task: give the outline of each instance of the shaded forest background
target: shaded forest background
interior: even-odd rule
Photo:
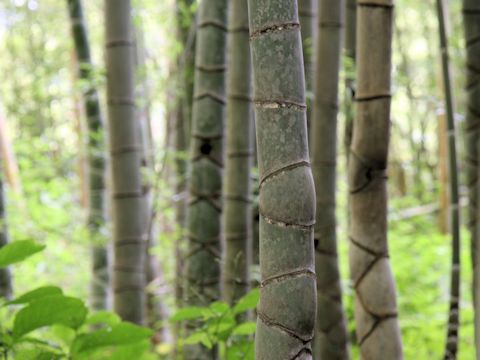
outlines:
[[[78,80],[68,17],[65,2],[56,0],[4,0],[0,5],[0,70],[3,76],[0,86],[0,129],[4,134],[2,147],[11,151],[6,163],[6,183],[8,226],[12,240],[33,239],[47,245],[46,251],[15,267],[14,272],[14,293],[21,294],[35,286],[57,284],[67,293],[87,300],[90,280],[90,257],[87,231],[85,227],[86,205],[85,153],[82,141],[85,130],[81,100],[82,81]],[[390,255],[398,289],[399,318],[404,344],[405,358],[438,359],[443,352],[449,288],[450,247],[447,211],[447,177],[443,95],[441,76],[437,20],[434,3],[430,1],[398,0],[396,4],[393,63],[392,135],[389,165],[389,231]],[[146,51],[145,64],[137,70],[138,89],[147,87],[138,98],[138,107],[149,107],[154,144],[152,148],[153,170],[144,175],[151,180],[158,240],[152,251],[160,267],[159,276],[148,286],[161,302],[168,317],[175,313],[176,245],[183,237],[183,230],[175,222],[175,205],[187,195],[176,191],[174,174],[175,160],[187,158],[187,154],[176,151],[174,146],[175,120],[172,105],[177,94],[178,59],[192,52],[193,48],[181,42],[173,35],[177,20],[174,1],[134,0],[134,23],[143,33]],[[465,105],[465,50],[461,2],[451,2],[449,7],[450,51],[461,169],[465,168],[463,136]],[[339,153],[337,218],[343,292],[350,332],[354,334],[353,313],[353,293],[348,281],[347,250],[347,189],[344,141],[339,141]],[[462,228],[462,310],[459,360],[474,359],[473,332],[473,314],[471,302],[471,264],[467,231]],[[97,84],[103,105],[105,100],[103,1],[84,1]],[[348,97],[344,84],[353,71],[353,63],[342,55],[339,122],[342,139],[344,134],[346,108],[343,99]],[[188,28],[197,4],[181,11]],[[466,186],[461,186],[462,203],[466,204]],[[158,351],[165,354],[165,347],[159,346]],[[167,320],[158,327],[171,325]]]

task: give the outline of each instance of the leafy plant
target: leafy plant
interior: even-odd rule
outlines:
[[[255,332],[256,326],[255,322],[246,320],[249,318],[248,313],[252,310],[256,308],[259,298],[259,289],[254,289],[238,301],[235,305],[231,307],[226,303],[218,301],[212,303],[206,307],[187,307],[180,309],[172,316],[171,321],[176,322],[191,321],[196,323],[196,330],[186,338],[180,342],[179,346],[186,345],[201,344],[210,349],[217,347],[222,359],[231,360],[254,360],[254,354],[253,335]]]
[[[89,315],[88,310],[83,301],[77,298],[64,295],[62,289],[54,286],[43,286],[23,294],[13,300],[5,302],[2,307],[9,309],[2,322],[9,325],[0,328],[0,351],[4,358],[11,356],[16,359],[54,360],[67,359],[75,360],[88,359],[111,360],[128,359],[151,359],[149,338],[154,333],[149,329],[126,322],[122,322],[116,314],[104,311]],[[10,243],[0,249],[0,267],[4,267],[21,261],[43,250],[45,247],[29,240]]]

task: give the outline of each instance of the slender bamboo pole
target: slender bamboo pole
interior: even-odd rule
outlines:
[[[338,90],[344,7],[344,2],[340,0],[319,0],[319,7],[317,49],[316,82],[313,115],[310,130],[312,165],[316,191],[316,204],[317,208],[315,230],[315,249],[317,284],[317,323],[315,337],[315,354],[318,359],[349,359],[348,336],[342,305],[342,296],[337,251],[336,226],[336,177]]]
[[[440,47],[446,112],[448,144],[449,176],[450,198],[450,215],[452,242],[452,258],[449,311],[447,335],[444,357],[445,360],[456,359],[458,348],[458,340],[460,309],[460,227],[458,177],[457,157],[453,97],[451,85],[448,49],[448,41],[446,25],[446,17],[443,0],[436,0],[439,29]]]
[[[465,162],[467,179],[467,185],[469,189],[469,208],[467,224],[469,228],[471,237],[471,255],[473,271],[473,281],[472,286],[474,310],[475,345],[476,353],[476,358],[480,360],[480,244],[479,231],[478,227],[480,223],[478,203],[480,194],[478,190],[479,186],[478,169],[479,156],[480,118],[480,41],[480,2],[477,0],[463,0],[463,10],[464,26],[466,42],[466,53],[467,59],[466,66],[467,86],[466,84],[467,100],[466,126],[465,130],[466,156]]]
[[[67,0],[75,48],[78,77],[88,84],[83,92],[83,98],[88,130],[87,136],[88,180],[88,226],[91,244],[92,265],[91,299],[92,307],[97,310],[107,309],[108,305],[109,291],[108,251],[104,234],[106,225],[106,186],[104,124],[98,94],[94,84],[94,78],[88,38],[81,0]]]
[[[141,172],[142,146],[137,118],[134,94],[135,88],[135,57],[134,34],[131,16],[131,0],[105,0],[106,34],[107,88],[109,118],[110,149],[112,166],[113,227],[114,249],[114,270],[113,275],[114,309],[123,319],[139,324],[144,323],[146,303],[145,290],[145,261],[146,223],[147,215],[145,211]]]
[[[251,67],[248,20],[248,0],[231,0],[229,7],[228,63],[227,86],[226,162],[224,190],[224,238],[223,299],[232,305],[241,297],[248,292],[250,279],[249,268],[251,261],[252,231],[251,180],[250,173],[253,162],[253,109],[251,103]]]

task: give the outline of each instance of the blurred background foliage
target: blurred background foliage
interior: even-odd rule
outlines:
[[[33,239],[48,246],[42,257],[35,257],[17,266],[14,273],[15,293],[22,293],[36,286],[55,284],[62,287],[66,293],[86,299],[89,281],[89,258],[85,222],[85,192],[84,173],[85,159],[80,141],[83,124],[80,102],[81,82],[75,80],[74,59],[65,0],[5,0],[0,3],[0,71],[4,75],[0,84],[0,115],[7,124],[8,136],[14,151],[19,178],[10,178],[7,188],[9,229],[12,240]],[[394,79],[392,117],[392,139],[390,157],[390,254],[398,286],[400,320],[405,348],[405,358],[432,359],[442,357],[448,300],[450,246],[446,216],[446,186],[444,156],[440,140],[443,109],[436,14],[433,1],[397,0],[394,46]],[[178,196],[171,181],[173,162],[178,155],[173,151],[168,106],[175,94],[176,59],[185,49],[174,37],[175,20],[173,0],[135,0],[135,20],[144,30],[147,52],[146,67],[139,69],[139,77],[148,81],[149,99],[138,99],[151,104],[154,137],[156,222],[159,228],[158,246],[153,250],[159,259],[165,276],[158,293],[173,314],[174,310],[174,243],[181,237],[181,230],[174,225],[174,204]],[[451,1],[449,10],[451,58],[457,121],[461,132],[465,113],[464,74],[465,51],[460,2]],[[468,237],[463,235],[461,342],[459,360],[474,360],[471,294],[470,287],[471,272]],[[342,272],[345,300],[351,333],[354,334],[353,324],[352,293],[348,278],[347,253],[346,184],[345,161],[339,166],[338,187],[338,214]],[[90,0],[85,3],[97,81],[104,99],[103,22],[102,0]],[[339,149],[343,160],[345,152],[341,144]],[[461,134],[457,134],[462,152]],[[340,124],[345,119],[341,111]]]

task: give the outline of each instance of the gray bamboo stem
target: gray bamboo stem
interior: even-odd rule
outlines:
[[[344,5],[343,0],[320,0],[317,39],[317,56],[315,93],[313,115],[310,128],[312,167],[315,182],[316,196],[315,250],[317,283],[317,320],[314,351],[317,359],[349,359],[348,336],[342,305],[342,295],[338,259],[336,233],[336,177],[338,90],[342,36]]]
[[[249,0],[250,43],[252,53],[258,160],[260,179],[260,264],[261,280],[255,344],[255,360],[271,360],[312,359],[311,343],[313,338],[316,310],[316,281],[314,269],[313,228],[315,220],[315,197],[313,179],[310,167],[306,120],[306,108],[304,70],[297,0]]]
[[[78,77],[88,84],[83,93],[83,101],[87,122],[88,132],[87,145],[88,169],[89,173],[88,182],[88,192],[89,196],[87,224],[91,243],[92,263],[91,300],[92,308],[96,310],[105,310],[108,306],[109,290],[108,249],[106,244],[107,240],[103,234],[106,226],[106,197],[105,144],[104,125],[98,93],[93,83],[94,81],[88,36],[83,11],[82,0],[67,0],[78,67]]]
[[[114,248],[114,270],[113,274],[114,310],[125,320],[139,324],[144,323],[146,302],[145,289],[145,259],[146,223],[147,215],[145,211],[141,172],[142,146],[137,118],[135,102],[135,58],[134,35],[131,17],[131,0],[105,0],[107,81],[107,94],[108,98],[110,147],[112,167],[113,228]]]
[[[195,76],[190,158],[189,196],[187,214],[188,245],[185,260],[185,304],[190,305],[204,306],[220,298],[220,266],[221,248],[220,244],[221,228],[222,198],[223,139],[225,104],[226,39],[227,27],[227,0],[204,0],[200,3],[196,44]],[[211,350],[199,345],[184,347],[185,359],[197,360],[217,358],[215,348]],[[187,330],[195,329],[197,324],[187,323]]]
[[[230,304],[234,304],[237,300],[248,292],[250,279],[249,272],[251,261],[252,231],[251,181],[250,172],[253,162],[253,109],[251,103],[251,63],[249,37],[248,10],[248,0],[231,0],[229,5],[228,62],[227,85],[226,159],[224,193],[224,234],[223,291],[223,299]]]
[[[478,190],[479,187],[478,170],[479,153],[480,119],[480,43],[478,40],[480,37],[480,2],[476,0],[463,0],[463,8],[464,26],[466,42],[466,69],[467,83],[466,87],[467,97],[467,108],[465,128],[466,157],[465,161],[466,173],[466,180],[469,191],[469,199],[468,218],[467,225],[470,231],[471,241],[471,255],[473,271],[473,281],[472,286],[474,309],[474,321],[475,339],[476,359],[480,359],[480,262],[478,258],[480,255],[480,240],[478,234],[479,215],[478,203],[480,194]]]
[[[356,331],[362,359],[375,360],[385,359],[394,360],[403,359],[401,338],[397,315],[395,283],[389,260],[387,233],[387,169],[390,125],[392,33],[393,13],[394,0],[357,0],[357,69],[356,114],[349,163],[350,241],[350,267],[352,284],[355,291],[355,307]]]
[[[444,360],[456,359],[458,348],[458,340],[460,309],[460,223],[459,205],[458,175],[454,111],[452,88],[451,87],[449,58],[448,51],[448,43],[444,5],[443,0],[436,0],[439,30],[443,83],[444,87],[447,126],[448,146],[450,205],[450,216],[452,243],[452,259],[450,293],[449,313],[447,327],[447,337],[445,347]]]

